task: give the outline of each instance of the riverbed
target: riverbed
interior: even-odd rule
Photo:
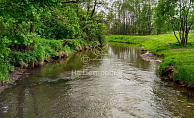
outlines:
[[[143,53],[139,46],[126,44],[114,43],[109,43],[106,49],[94,49],[89,51],[81,52],[71,56],[67,59],[56,62],[50,63],[41,68],[28,70],[29,75],[16,83],[18,84],[4,91],[4,92],[0,94],[0,118],[10,118],[14,117],[25,118],[33,118],[37,117],[54,118],[66,117],[75,118],[130,118],[165,117],[194,117],[194,98],[188,93],[171,83],[164,81],[157,76],[157,70],[159,66],[159,62],[150,61],[150,62],[144,60],[139,56]],[[100,50],[101,52],[97,54]]]

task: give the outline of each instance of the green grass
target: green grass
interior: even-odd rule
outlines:
[[[161,64],[160,65],[160,72],[162,72],[164,68],[170,65],[173,66],[176,70],[174,73],[174,81],[179,80],[179,81],[183,81],[192,86],[194,85],[194,32],[191,32],[189,36],[188,45],[186,46],[179,46],[176,39],[173,34],[173,33],[168,34],[154,35],[139,36],[137,35],[111,35],[106,37],[108,41],[121,42],[126,43],[130,42],[131,43],[140,45],[145,46],[145,49],[148,49],[153,53],[158,56],[160,56],[164,54],[164,58]]]
[[[73,50],[78,50],[82,49],[82,47],[89,45],[91,45],[92,42],[91,41],[87,41],[80,39],[70,39],[68,44],[66,46],[62,47],[63,43],[68,39],[60,40],[51,40],[45,39],[38,37],[34,37],[33,39],[33,43],[31,43],[30,48],[31,46],[31,51],[19,52],[21,51],[12,50],[9,48],[8,47],[9,40],[4,39],[0,39],[0,82],[5,82],[10,83],[8,75],[10,71],[14,71],[14,66],[18,66],[22,63],[25,63],[27,67],[35,62],[44,62],[44,60],[52,57],[56,57],[60,55],[60,51],[63,51],[68,55],[72,54]]]

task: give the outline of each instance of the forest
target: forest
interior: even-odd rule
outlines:
[[[71,1],[49,0],[40,1],[38,0],[14,0],[8,1],[1,0],[0,3],[0,68],[0,78],[1,82],[9,82],[9,78],[8,76],[9,72],[14,71],[14,68],[17,67],[28,68],[40,65],[48,58],[55,56],[59,56],[61,51],[67,55],[73,50],[79,50],[83,47],[89,45],[93,41],[98,41],[99,43],[103,43],[105,29],[104,20],[102,12],[97,12],[96,9],[101,6],[105,4],[103,1]]]
[[[171,33],[170,37],[172,37],[176,46],[180,48],[190,45],[189,37],[194,27],[193,23],[194,21],[194,0],[116,0],[112,1],[100,0],[42,0],[44,1],[36,0],[0,0],[0,77],[1,83],[9,82],[9,73],[17,68],[33,68],[37,66],[40,66],[51,57],[55,58],[60,56],[64,53],[67,55],[71,54],[73,50],[81,50],[82,48],[90,46],[93,41],[97,41],[101,44],[105,43],[106,35],[131,35],[135,36],[140,35],[156,35],[168,33]],[[170,61],[167,65],[169,65]]]

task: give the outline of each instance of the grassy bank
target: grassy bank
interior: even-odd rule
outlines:
[[[30,48],[27,52],[27,50],[23,50],[17,47],[2,48],[0,49],[3,53],[0,54],[0,84],[1,82],[0,87],[3,86],[8,83],[11,83],[10,79],[8,76],[8,74],[16,69],[16,68],[20,69],[33,68],[40,67],[47,63],[48,62],[58,59],[66,57],[74,52],[84,50],[82,49],[90,48],[92,41],[88,41],[80,39],[73,39],[55,40],[51,40],[45,39],[38,37],[34,37],[33,41],[30,46]],[[3,42],[4,45],[6,45],[6,42]],[[6,47],[8,46],[4,46],[2,47]],[[21,47],[22,49],[22,44]]]
[[[163,56],[164,58],[161,64],[160,65],[160,70],[161,74],[164,72],[165,68],[170,66],[173,67],[173,73],[169,73],[172,78],[173,75],[173,80],[176,81],[180,82],[180,83],[189,85],[190,86],[194,86],[194,32],[191,32],[189,37],[188,44],[187,46],[179,46],[176,39],[172,33],[168,34],[154,35],[141,36],[131,35],[130,36],[124,35],[113,35],[107,36],[107,40],[111,42],[111,41],[118,42],[127,43],[131,43],[140,45],[145,46],[145,49],[148,49],[153,53],[158,56]]]

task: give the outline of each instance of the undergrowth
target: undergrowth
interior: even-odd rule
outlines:
[[[34,36],[33,41],[30,46],[30,51],[25,51],[25,52],[14,50],[9,49],[11,48],[4,48],[6,47],[10,44],[10,40],[9,40],[5,37],[4,39],[0,39],[0,46],[3,46],[1,47],[0,48],[0,82],[8,82],[9,84],[9,78],[8,76],[9,72],[14,71],[14,67],[20,66],[21,63],[25,63],[27,67],[35,62],[43,62],[45,59],[53,57],[56,57],[60,55],[60,51],[63,51],[67,54],[65,55],[70,55],[72,52],[72,50],[79,50],[84,46],[86,46],[92,43],[81,39],[69,39],[69,43],[67,45],[63,46],[64,42],[66,42],[67,39],[59,40],[52,40],[44,39],[39,37],[35,37]]]

